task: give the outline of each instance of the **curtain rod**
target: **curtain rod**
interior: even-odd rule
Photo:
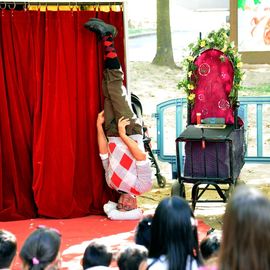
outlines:
[[[61,1],[53,1],[49,0],[45,1],[19,1],[21,0],[13,1],[2,1],[4,0],[0,1],[0,5],[9,5],[20,4],[41,5],[83,5],[122,5],[124,1],[115,1],[117,2],[109,1],[86,1],[81,0],[79,1],[72,1],[66,2],[59,0]]]

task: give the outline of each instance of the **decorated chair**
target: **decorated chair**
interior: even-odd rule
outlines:
[[[225,29],[219,31],[210,33],[207,39],[203,40],[199,40],[197,45],[190,46],[192,53],[185,61],[185,66],[187,70],[187,77],[179,83],[179,88],[184,88],[187,93],[188,102],[187,123],[187,127],[179,136],[176,140],[177,172],[178,176],[177,181],[172,188],[172,195],[178,195],[186,197],[185,187],[185,183],[193,184],[191,191],[191,198],[193,210],[198,202],[208,202],[213,200],[200,199],[207,189],[217,191],[219,197],[216,201],[226,202],[230,192],[236,183],[244,163],[245,148],[244,135],[244,126],[242,121],[238,116],[237,110],[239,106],[238,97],[238,91],[242,77],[242,73],[240,69],[241,64],[239,56],[233,47],[233,44],[228,42]],[[214,46],[214,42],[218,40],[217,46]]]

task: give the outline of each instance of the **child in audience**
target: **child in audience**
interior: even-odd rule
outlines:
[[[126,247],[119,252],[119,255],[117,259],[117,264],[119,268],[119,270],[138,270],[139,266],[142,262],[147,260],[148,251],[145,246],[133,244],[127,247]]]
[[[270,200],[255,188],[244,185],[236,187],[236,188],[226,207],[225,213],[223,218],[222,237],[217,266],[215,267],[205,267],[201,269],[222,270],[259,270],[270,269]]]
[[[254,188],[243,185],[237,187],[233,195],[226,208],[223,223],[223,235],[221,243],[219,269],[226,270],[255,270],[270,269],[270,201],[260,192]]]
[[[17,246],[17,241],[15,235],[8,231],[4,230],[0,230],[0,269],[12,269],[12,265],[16,254]]]
[[[220,241],[221,233],[218,233],[213,230],[200,242],[200,249],[202,256],[205,265],[216,265],[220,246]]]
[[[135,242],[136,244],[145,246],[148,250],[149,249],[151,237],[151,230],[152,216],[145,216],[138,224],[135,233]]]
[[[58,230],[52,228],[48,228],[44,226],[39,226],[39,228],[30,234],[25,241],[22,247],[19,255],[22,261],[22,269],[25,270],[35,269],[38,270],[53,270],[60,269],[61,265],[60,252],[61,236]]]
[[[149,258],[147,262],[148,266],[144,268],[154,270],[154,269],[183,270],[196,270],[201,263],[197,232],[197,224],[192,211],[187,201],[180,197],[174,196],[162,200],[157,207],[154,214],[151,227],[151,240],[149,250]],[[143,269],[141,265],[139,269]]]
[[[89,269],[108,269],[110,264],[111,264],[112,258],[112,252],[103,244],[95,242],[91,242],[85,250],[82,261],[82,265],[84,270]]]

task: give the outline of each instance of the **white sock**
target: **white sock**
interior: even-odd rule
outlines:
[[[117,206],[117,203],[110,201],[108,201],[107,204],[106,203],[103,207],[104,212],[108,215],[110,211],[115,210]]]
[[[107,215],[112,220],[134,220],[141,219],[143,216],[143,211],[141,209],[137,208],[129,211],[120,211],[116,209],[111,210]]]

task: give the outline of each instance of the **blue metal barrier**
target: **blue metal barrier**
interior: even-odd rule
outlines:
[[[243,120],[246,132],[246,137],[247,149],[245,158],[245,162],[264,163],[270,163],[270,120],[263,116],[268,112],[270,113],[270,96],[268,97],[239,97],[240,105],[238,112],[239,117]],[[170,163],[172,167],[172,178],[176,178],[177,172],[175,146],[175,140],[186,127],[187,105],[186,98],[179,98],[166,101],[157,105],[157,111],[155,115],[157,126],[157,150],[154,150],[157,155],[159,160]],[[183,151],[180,151],[181,161],[184,160]],[[171,121],[175,121],[173,126]],[[264,147],[269,145],[269,149]]]

